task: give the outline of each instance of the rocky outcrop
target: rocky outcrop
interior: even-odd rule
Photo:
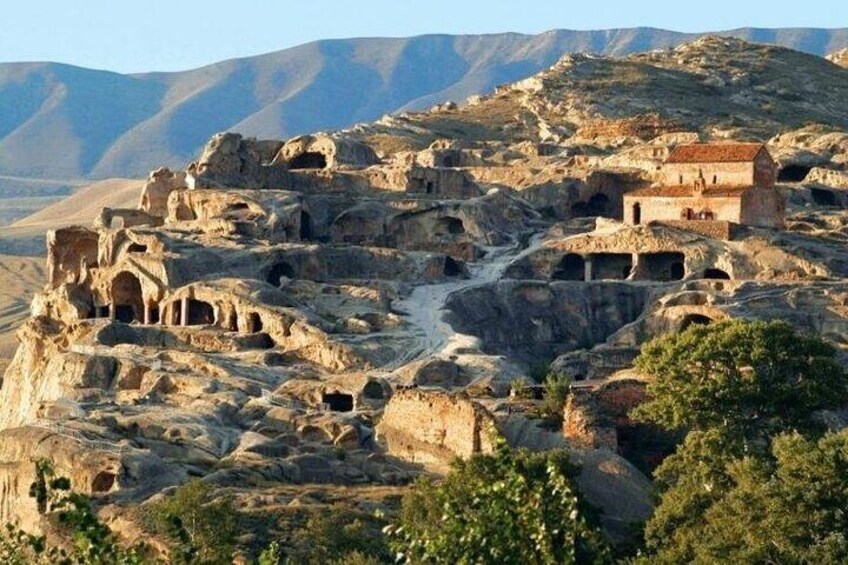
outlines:
[[[235,133],[222,133],[213,137],[204,149],[198,161],[188,167],[186,182],[189,188],[243,188],[252,189],[283,188],[287,177],[287,167],[285,162],[275,158],[282,145],[281,141],[246,139]]]
[[[507,355],[521,359],[529,363],[537,363],[543,359],[551,359],[565,352],[589,347],[602,342],[619,329],[639,317],[645,307],[648,294],[644,288],[623,283],[598,283],[592,284],[563,282],[551,283],[526,281],[505,281],[464,290],[451,296],[446,305],[450,312],[448,320],[458,331],[476,336],[482,341],[483,350],[489,353]]]

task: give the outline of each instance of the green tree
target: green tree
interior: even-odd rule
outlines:
[[[150,525],[158,532],[172,537],[177,543],[172,558],[174,562],[213,564],[231,562],[238,530],[238,513],[228,496],[212,498],[212,486],[199,480],[193,480],[177,488],[172,496],[151,505],[146,514]]]
[[[399,524],[386,528],[395,549],[410,562],[508,564],[603,563],[611,561],[610,553],[598,529],[591,525],[569,478],[574,470],[563,451],[536,454],[512,451],[502,442],[493,455],[476,455],[465,461],[457,460],[443,483],[436,484],[427,480],[420,480],[403,499]]]
[[[785,434],[774,439],[771,461],[748,457],[737,460],[728,466],[731,483],[725,495],[705,512],[700,537],[692,544],[694,561],[705,563],[726,562],[745,563],[824,564],[848,563],[848,434],[844,432],[830,433],[817,441],[806,440],[799,434]]]
[[[386,521],[364,513],[334,506],[331,510],[316,511],[311,513],[304,526],[293,530],[285,551],[286,563],[313,564],[347,563],[357,559],[378,562],[391,562],[391,555],[382,531]]]
[[[785,322],[754,322],[735,320],[707,326],[694,325],[685,331],[658,339],[646,344],[636,362],[637,368],[653,377],[647,388],[649,400],[634,411],[634,418],[670,429],[699,430],[721,428],[732,434],[754,441],[786,430],[817,431],[822,427],[813,414],[818,410],[843,406],[848,398],[848,382],[844,371],[836,359],[834,348],[817,337],[800,334]]]
[[[690,562],[700,558],[705,538],[716,535],[707,528],[707,516],[724,506],[741,481],[740,469],[762,469],[775,465],[772,439],[780,434],[794,432],[808,438],[817,438],[824,432],[816,411],[843,406],[848,400],[848,378],[836,360],[834,349],[817,337],[798,334],[787,323],[731,321],[709,326],[694,326],[679,334],[661,338],[645,345],[636,365],[653,378],[648,387],[649,400],[632,412],[635,419],[655,424],[662,428],[687,432],[685,440],[655,471],[656,484],[661,495],[660,502],[645,529],[646,544],[656,561],[666,563]],[[731,527],[726,532],[744,546],[743,531]],[[752,505],[746,518],[755,518]],[[744,514],[745,504],[737,507]]]

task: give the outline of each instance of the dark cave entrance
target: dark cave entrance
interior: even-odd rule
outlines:
[[[363,396],[368,399],[381,400],[385,398],[385,392],[380,382],[374,381],[369,381],[363,388]]]
[[[585,261],[580,255],[569,253],[564,256],[558,263],[552,275],[552,279],[558,280],[585,281]]]
[[[447,234],[454,235],[459,235],[465,233],[463,222],[457,218],[448,216],[439,219],[436,224],[434,231],[436,235],[443,235]]]
[[[610,211],[611,205],[609,197],[603,194],[595,194],[586,202],[576,202],[571,208],[571,214],[573,218],[583,217],[606,216],[610,216]]]
[[[276,287],[280,286],[281,277],[286,277],[290,279],[295,279],[295,272],[293,266],[286,262],[281,262],[273,265],[266,278],[266,282]]]
[[[448,277],[456,277],[462,275],[462,268],[459,262],[454,259],[450,257],[445,257],[444,265],[443,270],[444,275]]]
[[[340,412],[349,412],[353,410],[354,403],[352,394],[340,393],[336,393],[324,393],[322,396],[322,403],[328,405],[331,411]]]
[[[802,182],[806,177],[812,168],[810,167],[799,165],[789,165],[780,169],[778,176],[778,182]]]
[[[248,333],[257,333],[263,331],[263,325],[261,317],[257,312],[251,312],[248,317],[248,322],[247,329]]]
[[[822,206],[833,207],[838,206],[836,195],[833,191],[816,188],[811,188],[810,190],[811,198],[816,205]]]
[[[612,253],[600,253],[592,256],[593,274],[593,280],[623,280],[628,278],[632,270],[633,264],[633,256],[630,254]]]
[[[709,268],[704,271],[703,278],[706,279],[731,280],[730,275],[726,272],[720,269],[714,268]]]
[[[684,331],[688,328],[693,325],[710,325],[713,321],[712,319],[706,316],[699,314],[689,314],[684,317],[680,325],[680,332]]]
[[[117,275],[112,283],[112,300],[115,311],[115,319],[125,323],[130,323],[134,321],[141,321],[143,318],[143,303],[141,283],[138,278],[132,273],[125,271]]]
[[[313,239],[314,233],[311,215],[307,212],[302,210],[300,214],[300,224],[299,237],[301,241],[307,241]]]
[[[326,158],[322,153],[316,152],[304,152],[292,159],[288,164],[290,170],[317,169],[323,169],[327,167],[327,162]]]
[[[193,326],[196,325],[210,325],[214,324],[214,309],[210,303],[194,299],[190,299],[188,302],[188,316],[187,325]]]
[[[645,278],[662,282],[682,280],[685,275],[684,261],[685,257],[683,253],[677,252],[661,252],[659,253],[650,253],[640,256],[640,262],[642,262],[642,270],[645,274]]]

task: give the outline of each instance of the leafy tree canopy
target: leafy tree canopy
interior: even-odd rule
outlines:
[[[569,478],[572,469],[563,451],[538,454],[511,451],[505,444],[501,444],[493,455],[476,455],[465,461],[456,461],[448,477],[440,484],[422,480],[404,497],[399,526],[386,528],[400,554],[412,562],[505,564],[604,563],[610,561],[610,553],[599,531],[591,525]]]
[[[784,321],[754,322],[736,320],[705,326],[695,325],[683,332],[658,339],[647,344],[637,360],[637,368],[654,378],[648,385],[649,401],[634,410],[634,417],[644,422],[651,422],[667,429],[704,430],[721,427],[728,433],[754,440],[787,430],[814,431],[820,426],[814,415],[817,410],[843,406],[848,400],[848,378],[836,359],[834,348],[817,337],[800,334]]]

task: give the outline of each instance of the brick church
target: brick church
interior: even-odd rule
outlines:
[[[624,195],[624,221],[630,225],[661,223],[703,232],[709,230],[709,223],[730,225],[737,224],[770,228],[784,227],[785,199],[775,186],[776,166],[765,145],[752,143],[683,144],[674,148],[662,168],[661,181],[657,185],[632,191]]]

